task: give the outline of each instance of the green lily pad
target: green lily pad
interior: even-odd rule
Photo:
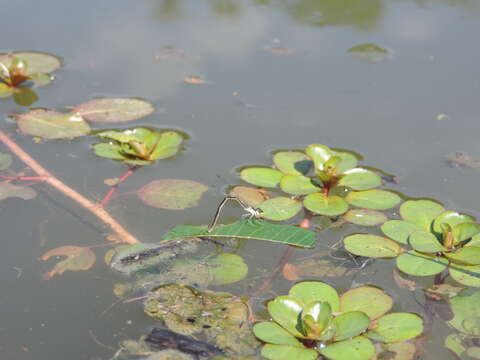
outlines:
[[[280,184],[281,190],[289,194],[298,195],[304,195],[320,191],[321,189],[313,183],[311,178],[301,175],[284,175],[281,179]]]
[[[91,130],[89,126],[79,114],[73,112],[65,114],[46,109],[35,109],[23,114],[16,114],[11,116],[17,119],[17,123],[20,130],[25,133],[33,136],[37,136],[48,139],[56,139],[73,138],[89,134]]]
[[[20,198],[25,200],[29,200],[35,198],[37,194],[35,190],[28,186],[17,185],[7,182],[0,182],[0,200],[4,200],[4,199],[16,197],[16,198]]]
[[[438,215],[435,219],[433,223],[433,231],[438,233],[442,233],[441,224],[446,223],[452,227],[459,224],[469,222],[475,223],[475,218],[471,216],[453,211],[447,210]]]
[[[457,333],[453,333],[455,334],[449,334],[445,339],[444,343],[446,348],[453,352],[460,358],[462,358],[462,356],[466,349],[462,342],[463,337],[459,334]]]
[[[318,358],[318,354],[315,350],[298,347],[296,347],[289,345],[285,345],[267,344],[263,346],[261,353],[262,356],[268,359],[275,360],[289,360],[293,359],[300,360],[314,360]]]
[[[298,200],[291,199],[286,197],[276,197],[265,201],[257,206],[262,210],[262,217],[266,219],[277,221],[281,221],[289,219],[293,217],[298,214],[303,207],[302,202]]]
[[[342,198],[338,196],[327,196],[321,193],[314,193],[306,196],[304,199],[303,203],[306,208],[316,214],[324,215],[329,216],[335,216],[340,215],[344,213],[348,210],[348,205],[346,201]]]
[[[319,301],[328,302],[331,307],[333,312],[337,312],[340,311],[340,300],[337,292],[334,288],[327,284],[319,281],[304,281],[294,285],[289,291],[289,295],[300,300],[304,304],[313,303],[311,302]]]
[[[480,246],[480,234],[478,234],[472,237],[472,239],[464,246]]]
[[[353,234],[355,235],[350,235],[344,238],[344,245],[346,250],[356,255],[377,258],[394,258],[401,254],[403,251],[402,247],[396,242],[385,237],[375,235],[363,234]]]
[[[315,244],[316,238],[315,232],[295,226],[278,224],[273,224],[260,219],[242,219],[227,225],[222,225],[216,226],[210,233],[207,226],[198,226],[184,225],[175,227],[168,233],[163,236],[162,240],[167,240],[183,238],[210,237],[216,238],[219,237],[231,237],[243,239],[252,239],[275,242],[302,247],[311,247]]]
[[[11,165],[12,161],[12,157],[10,154],[6,154],[0,153],[0,171],[2,171],[8,169]]]
[[[15,51],[10,53],[4,53],[0,54],[0,62],[4,64],[8,67],[10,67],[14,59],[17,58],[21,59],[27,62],[28,66],[26,74],[29,75],[40,73],[50,73],[56,70],[61,67],[62,63],[61,59],[54,55],[46,53],[31,51]]]
[[[354,168],[357,166],[358,162],[358,158],[354,154],[347,152],[336,151],[332,151],[334,156],[336,156],[340,157],[340,161],[336,166],[334,171],[338,174],[342,174],[349,170]]]
[[[384,223],[381,227],[381,229],[385,235],[398,242],[402,244],[408,244],[408,239],[413,232],[423,229],[419,225],[409,222],[401,220],[391,220]]]
[[[273,320],[280,325],[289,332],[296,337],[303,338],[304,336],[301,330],[300,315],[303,310],[303,303],[295,297],[291,296],[278,296],[273,300],[268,302],[267,307],[269,313]]]
[[[417,225],[427,231],[430,231],[430,227],[434,219],[438,216],[445,211],[443,206],[433,201],[427,200],[408,200],[401,205],[399,211],[401,216],[404,220]]]
[[[276,323],[274,322],[261,322],[253,325],[253,331],[256,337],[263,341],[267,343],[281,345],[290,345],[300,347],[304,347],[302,343],[296,339],[293,335]]]
[[[423,320],[420,316],[410,313],[390,313],[378,319],[367,333],[368,337],[374,340],[389,343],[402,341],[414,338],[420,335],[424,331]]]
[[[349,54],[350,53],[359,59],[371,63],[380,63],[391,59],[391,55],[390,51],[377,45],[373,43],[364,43],[352,47],[347,50]]]
[[[306,147],[305,152],[309,158],[313,160],[315,166],[315,170],[323,170],[323,165],[334,155],[332,150],[328,147],[324,145],[318,144],[313,144]]]
[[[480,320],[478,308],[480,301],[480,289],[465,289],[458,295],[450,299],[450,305],[453,312],[454,316],[448,323],[454,328],[463,333],[473,336],[480,336],[480,326],[472,326],[471,320],[474,320],[474,323],[480,323]]]
[[[54,78],[54,77],[48,74],[34,74],[30,75],[29,80],[33,82],[33,87],[36,88],[43,87],[48,85],[53,82]]]
[[[38,97],[35,91],[34,92],[31,88],[24,86],[15,86],[15,91],[13,95],[13,98],[16,104],[22,106],[29,106],[35,102],[38,101]]]
[[[363,336],[358,336],[348,340],[333,343],[320,351],[321,354],[329,359],[336,360],[366,360],[371,359],[375,352],[375,348],[371,341]]]
[[[465,246],[459,249],[454,252],[448,253],[448,252],[444,254],[447,258],[454,262],[458,262],[463,263],[466,265],[480,265],[480,246]]]
[[[365,190],[372,189],[381,185],[382,182],[380,176],[379,176],[371,171],[361,168],[354,168],[346,171],[338,183],[338,185],[344,186],[350,188],[354,190]]]
[[[285,174],[294,175],[303,175],[307,173],[312,166],[312,162],[303,152],[297,151],[282,151],[274,154],[273,158],[273,162],[279,171]]]
[[[374,190],[355,191],[349,192],[345,199],[348,203],[356,207],[369,209],[376,210],[386,210],[392,208],[396,206],[401,202],[401,198],[396,194],[390,191],[373,189]]]
[[[107,123],[132,121],[150,115],[155,110],[152,104],[142,99],[134,98],[98,98],[83,103],[75,107],[74,110],[87,120],[93,122]]]
[[[261,203],[267,200],[270,195],[263,189],[249,187],[243,186],[236,186],[230,190],[229,195],[238,198],[249,206],[256,207]]]
[[[387,353],[377,353],[377,358],[380,359],[386,358],[386,359],[390,358],[392,360],[413,360],[416,358],[417,350],[416,346],[409,342],[399,342],[395,343],[385,343],[376,345],[381,345],[381,348]],[[393,357],[389,357],[393,354],[394,353]]]
[[[206,265],[210,271],[211,280],[210,284],[214,286],[225,285],[235,283],[245,278],[248,273],[248,267],[240,256],[235,254],[223,253],[205,261]]]
[[[5,98],[9,97],[13,95],[15,91],[15,88],[11,87],[4,83],[1,83],[0,81],[0,98]]]
[[[175,179],[160,179],[151,182],[137,191],[137,194],[140,199],[148,205],[153,207],[172,210],[181,210],[193,207],[198,206],[198,202],[201,198],[204,192],[208,190],[208,186],[191,180]]]
[[[379,318],[389,311],[393,305],[393,299],[381,289],[370,286],[362,286],[347,291],[340,296],[340,308],[342,312],[360,311],[364,313],[372,320]]]
[[[334,320],[334,325],[336,329],[334,337],[334,341],[339,341],[348,339],[361,334],[369,327],[370,323],[370,319],[364,312],[358,311],[350,311],[352,312],[347,312],[335,317]]]
[[[458,224],[453,226],[452,230],[454,241],[455,246],[463,241],[468,239],[479,233],[480,233],[480,225],[475,223],[467,222],[468,223],[464,223]]]
[[[99,143],[93,145],[93,148],[97,156],[111,159],[116,160],[127,160],[126,156],[122,154],[122,150],[121,146],[117,144],[107,143]]]
[[[399,269],[403,272],[407,274],[418,276],[429,276],[437,274],[443,271],[448,265],[448,260],[443,257],[438,257],[434,255],[429,255],[420,253],[414,250],[411,250],[400,255],[396,260],[396,264]]]
[[[350,209],[343,215],[344,219],[351,223],[364,226],[376,226],[384,223],[387,221],[387,217],[382,213],[374,210],[362,209]]]
[[[464,285],[475,287],[480,287],[480,265],[463,265],[451,264],[449,268],[449,272],[451,277],[458,282]]]
[[[412,233],[409,238],[409,242],[412,247],[416,250],[421,252],[432,253],[440,252],[448,250],[438,241],[436,236],[430,232],[428,232],[423,230],[419,230]]]
[[[240,177],[245,181],[251,184],[262,187],[273,188],[278,186],[283,175],[280,171],[271,168],[263,167],[251,167],[242,169],[240,173]]]

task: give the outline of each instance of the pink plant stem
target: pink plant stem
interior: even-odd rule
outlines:
[[[118,236],[119,241],[132,244],[138,243],[139,241],[125,229],[106,211],[98,204],[92,202],[79,193],[62,182],[43,167],[2,131],[0,129],[0,141],[4,143],[13,153],[27,165],[40,177],[45,178],[44,181],[66,195],[91,212],[111,228]]]
[[[39,177],[41,176],[36,177],[32,177],[16,176],[6,176],[0,175],[0,179],[5,180],[27,181],[45,181],[48,179],[45,177]]]
[[[136,169],[134,166],[133,168],[129,168],[118,180],[116,184],[109,190],[103,199],[99,203],[102,207],[106,206],[113,196],[118,190],[118,186],[134,173]]]

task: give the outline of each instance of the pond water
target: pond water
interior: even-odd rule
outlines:
[[[478,216],[478,169],[447,167],[444,156],[460,150],[480,159],[479,129],[480,94],[479,63],[480,3],[476,0],[209,0],[112,0],[79,2],[18,0],[2,3],[2,52],[13,50],[44,51],[62,56],[64,63],[52,85],[36,90],[39,100],[31,106],[60,110],[97,97],[142,97],[155,105],[156,113],[129,124],[181,130],[189,134],[186,149],[173,159],[140,169],[121,186],[120,193],[109,204],[107,210],[141,241],[154,242],[175,225],[209,223],[229,184],[242,184],[235,169],[248,164],[271,165],[271,152],[280,149],[302,149],[313,142],[355,151],[365,156],[363,163],[398,176],[398,184],[388,186],[411,197],[429,197],[443,202],[446,207]],[[54,265],[38,260],[47,250],[66,245],[84,246],[104,243],[106,229],[88,212],[46,185],[37,185],[39,195],[33,200],[8,199],[1,202],[3,238],[0,262],[1,295],[0,354],[1,359],[31,359],[108,360],[115,354],[120,341],[145,335],[156,322],[144,315],[141,301],[121,304],[112,292],[114,283],[125,280],[102,262],[104,248],[95,249],[98,261],[90,271],[70,272],[43,281],[41,276]],[[2,127],[15,141],[60,179],[93,200],[100,200],[108,189],[103,180],[120,176],[126,165],[95,157],[90,148],[93,140],[84,136],[71,141],[47,141],[37,145],[30,136],[16,132],[15,123],[5,117]],[[175,212],[146,206],[131,193],[151,181],[160,178],[192,179],[210,186],[197,207]],[[379,260],[365,267],[359,275],[322,279],[345,291],[354,285],[371,283],[384,288],[395,300],[395,310],[423,314],[421,294],[416,297],[393,283],[391,261]],[[282,245],[250,240],[238,252],[250,266],[249,278],[223,289],[238,295],[249,295],[273,269],[286,248]],[[454,359],[443,345],[444,337],[452,331],[437,317],[420,359]],[[360,228],[349,226],[318,233],[319,248],[329,246]],[[293,283],[278,276],[271,289],[254,300],[261,312],[264,300],[287,292]],[[373,58],[362,58],[347,49],[368,42],[388,51]],[[5,114],[27,111],[9,99],[0,99],[0,113]],[[241,208],[229,205],[222,221],[241,216]],[[188,84],[183,80],[189,76],[202,76],[205,84]],[[312,254],[307,250],[296,250],[290,262]],[[16,159],[13,167],[19,171],[25,166]]]

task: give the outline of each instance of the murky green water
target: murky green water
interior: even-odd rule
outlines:
[[[188,178],[211,186],[199,207],[183,211],[171,211],[148,208],[131,194],[114,198],[108,210],[143,241],[155,241],[175,224],[208,224],[227,184],[240,183],[233,169],[246,164],[269,164],[272,149],[302,148],[313,142],[354,150],[366,156],[365,163],[397,175],[400,183],[395,189],[411,196],[436,198],[451,208],[477,215],[479,169],[453,169],[446,166],[442,157],[460,149],[480,158],[479,132],[480,94],[478,34],[480,30],[480,3],[475,0],[386,1],[376,0],[262,0],[252,1],[206,0],[39,1],[16,0],[2,3],[1,50],[39,50],[61,55],[65,61],[53,85],[38,90],[39,100],[34,106],[60,109],[99,96],[132,96],[145,98],[156,105],[157,113],[134,124],[184,130],[191,135],[186,150],[174,159],[141,169],[121,187],[126,194],[157,178]],[[55,191],[40,185],[41,194],[34,200],[9,199],[1,203],[2,250],[0,254],[0,278],[3,286],[0,296],[0,354],[2,359],[110,359],[119,341],[146,333],[154,322],[143,315],[140,303],[120,304],[112,293],[112,285],[121,279],[99,260],[91,272],[71,272],[44,282],[40,276],[51,266],[37,260],[46,250],[63,245],[88,245],[104,242],[101,226],[89,214]],[[93,199],[100,199],[107,189],[102,180],[122,175],[123,165],[95,158],[89,148],[90,140],[57,141],[35,144],[29,136],[17,134],[15,140],[62,180]],[[377,283],[394,296],[399,311],[423,312],[409,291],[398,289],[391,279],[391,262],[377,261],[354,279],[354,284]],[[268,243],[250,242],[241,250],[255,278],[257,269],[272,269],[285,248]],[[438,318],[433,329],[435,336],[427,342],[422,359],[453,359],[441,344],[450,330]],[[387,61],[373,63],[359,59],[346,50],[361,43],[373,43],[390,51]],[[322,232],[319,241],[331,244],[353,229]],[[25,111],[10,100],[0,100],[1,114]],[[188,75],[201,75],[208,82],[203,85],[186,84],[183,80]],[[292,283],[277,279],[273,289],[278,294],[286,292]],[[228,289],[242,295],[249,295],[248,281]],[[346,290],[352,285],[352,277],[331,281]],[[1,128],[13,133],[16,125],[5,119]],[[183,51],[173,55],[164,49],[169,45]],[[238,208],[230,207],[228,216],[238,216]],[[307,252],[298,250],[296,256],[306,256]]]

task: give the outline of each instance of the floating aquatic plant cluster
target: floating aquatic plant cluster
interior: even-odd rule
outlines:
[[[108,214],[105,208],[121,184],[139,168],[177,155],[187,138],[182,132],[141,126],[126,128],[92,129],[92,125],[122,123],[139,119],[152,114],[155,109],[147,100],[134,98],[98,98],[70,107],[64,112],[41,108],[11,115],[21,132],[34,137],[37,142],[93,136],[92,148],[97,157],[126,164],[127,172],[117,179],[107,179],[110,189],[101,202],[95,204],[62,183],[40,167],[2,133],[1,140],[37,173],[37,178],[13,171],[11,155],[0,153],[0,198],[17,197],[27,200],[37,196],[32,186],[15,182],[30,181],[46,181],[85,207],[112,228],[116,236],[104,259],[113,269],[129,276],[129,280],[115,285],[113,293],[120,298],[143,297],[145,314],[159,321],[164,328],[155,328],[145,339],[123,342],[124,356],[138,356],[148,360],[213,358],[220,359],[300,359],[367,360],[377,358],[414,359],[417,349],[415,342],[424,331],[424,321],[419,315],[406,312],[392,312],[393,298],[374,284],[355,287],[340,294],[329,284],[311,279],[350,276],[363,268],[365,258],[396,259],[396,284],[416,290],[416,281],[400,276],[431,277],[436,285],[426,291],[426,306],[436,298],[448,301],[453,315],[448,323],[456,332],[445,338],[445,346],[461,358],[480,359],[480,319],[478,312],[480,277],[480,226],[472,216],[447,209],[434,200],[408,200],[402,203],[403,196],[386,188],[381,172],[359,164],[362,157],[352,152],[314,143],[301,150],[284,150],[273,153],[272,166],[247,166],[239,170],[239,178],[249,184],[230,187],[228,195],[237,198],[251,218],[223,224],[219,208],[211,225],[178,225],[151,244],[139,242]],[[265,315],[254,326],[248,296],[240,297],[209,289],[245,280],[249,272],[248,264],[235,251],[239,240],[260,240],[309,249],[315,248],[321,228],[352,224],[375,230],[347,235],[343,240],[344,248],[350,255],[350,265],[335,254],[338,249],[315,249],[315,253],[298,264],[283,264],[282,271],[286,280],[310,279],[293,285],[287,295],[280,295],[267,302]],[[31,88],[46,85],[52,81],[50,73],[61,67],[61,61],[54,55],[32,52],[0,53],[0,97],[13,96],[18,104],[36,100]],[[146,204],[159,209],[180,210],[197,206],[208,187],[194,180],[162,178],[147,183],[134,193]],[[41,256],[42,260],[64,256],[43,278],[48,279],[68,271],[89,270],[97,260],[93,246],[71,246],[52,248]],[[350,49],[351,54],[372,51],[385,55],[388,51],[365,44]],[[466,288],[457,288],[445,283],[448,276]],[[320,219],[328,224],[311,231],[312,225]],[[387,211],[398,208],[398,216]],[[376,233],[377,225],[384,235]]]

